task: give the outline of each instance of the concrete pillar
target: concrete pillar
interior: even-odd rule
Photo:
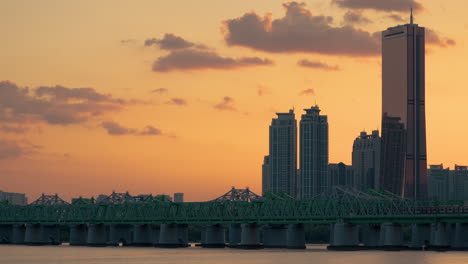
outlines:
[[[200,243],[194,245],[197,246],[201,246],[205,244],[206,242],[206,232],[207,226],[201,226],[201,234],[200,234],[201,236]]]
[[[157,246],[159,245],[160,235],[160,225],[158,224],[153,224],[155,225],[150,225],[151,229],[152,239],[153,246]]]
[[[12,243],[13,237],[13,226],[11,225],[0,225],[0,244],[8,244]]]
[[[147,224],[137,224],[133,225],[133,231],[132,246],[145,247],[149,246],[153,246],[152,230],[151,225]]]
[[[70,236],[69,240],[70,246],[83,246],[87,244],[88,233],[87,226],[83,224],[74,224],[70,226]]]
[[[47,244],[42,238],[41,225],[39,224],[26,224],[25,237],[25,239],[24,244],[29,245],[43,245]]]
[[[305,235],[304,224],[291,224],[288,226],[287,233],[287,248],[292,249],[304,249],[306,248],[305,243]]]
[[[60,233],[60,227],[57,225],[41,225],[41,232],[42,240],[45,244],[50,245],[59,245],[63,242],[61,242]]]
[[[431,239],[431,229],[430,224],[421,224],[417,223],[419,224],[412,224],[411,229],[412,229],[411,240],[409,248],[415,250],[422,250],[423,248],[424,247],[429,246]]]
[[[238,246],[241,241],[241,225],[239,224],[230,224],[229,227],[229,240],[228,247],[229,247],[233,248]]]
[[[181,247],[190,247],[190,245],[188,239],[188,225],[186,224],[178,224],[177,226],[177,230],[179,245]]]
[[[16,224],[18,225],[13,225],[13,236],[12,243],[15,244],[24,244],[25,242],[25,229],[26,231],[25,225],[21,224]]]
[[[434,250],[440,251],[444,251],[450,248],[450,241],[449,226],[447,223],[439,222],[440,223],[436,223],[431,226],[433,235],[433,241],[431,241],[431,245],[429,249]]]
[[[175,248],[180,247],[180,244],[177,224],[161,224],[160,227],[160,233],[158,247],[167,248]]]
[[[331,240],[332,243],[327,247],[330,250],[356,250],[360,249],[359,244],[359,230],[357,225],[348,223],[336,223],[333,228],[333,233],[332,231],[333,236]]]
[[[204,242],[200,245],[205,248],[223,248],[226,246],[225,243],[225,229],[223,225],[219,224],[214,224],[216,225],[211,225],[206,227],[203,233],[205,233],[203,241]]]
[[[467,250],[468,248],[468,223],[456,223],[452,233],[452,246],[451,244],[452,249],[457,250]]]
[[[89,224],[88,226],[88,230],[87,245],[90,246],[96,247],[101,246],[106,246],[107,244],[107,233],[106,226],[103,224]]]
[[[239,245],[240,248],[249,249],[254,249],[263,248],[263,246],[260,242],[260,227],[258,224],[252,223],[250,224],[241,224],[241,241]]]
[[[263,227],[263,244],[265,248],[286,248],[287,246],[287,226],[283,224],[270,224]]]
[[[362,238],[363,240],[364,248],[369,249],[376,249],[380,247],[381,246],[380,241],[381,226],[378,224],[369,224],[363,226]]]
[[[383,223],[381,226],[381,234],[382,248],[386,250],[401,250],[407,248],[403,243],[403,238],[402,227],[400,224],[396,223]]]
[[[119,246],[120,242],[123,246],[128,246],[132,244],[132,225],[126,224],[112,224],[110,225],[109,234],[109,238],[108,245],[113,246]]]

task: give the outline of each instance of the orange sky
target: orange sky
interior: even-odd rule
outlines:
[[[133,194],[185,192],[188,201],[210,200],[226,192],[231,186],[248,187],[261,194],[261,163],[268,150],[268,126],[276,112],[295,107],[298,120],[303,110],[317,103],[329,117],[330,135],[330,161],[350,164],[352,143],[362,129],[369,131],[380,127],[381,87],[381,69],[377,38],[371,34],[408,20],[409,12],[385,1],[370,1],[372,6],[357,6],[352,4],[367,4],[368,0],[322,0],[306,1],[302,4],[268,0],[179,0],[165,1],[143,0],[89,0],[71,1],[49,0],[17,0],[0,2],[0,82],[0,147],[0,190],[26,193],[31,201],[42,193],[57,193],[64,198],[128,191]],[[465,12],[468,2],[461,0],[442,1],[432,0],[399,0],[404,5],[417,7],[416,23],[433,30],[427,48],[426,67],[428,164],[467,164],[468,132],[466,101],[468,97],[465,63],[467,57],[468,23]],[[298,61],[306,59],[311,67],[299,66]],[[398,23],[391,15],[399,16],[405,20]],[[349,32],[355,39],[345,38]]]

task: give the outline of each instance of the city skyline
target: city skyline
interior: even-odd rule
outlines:
[[[195,1],[163,3],[138,1],[131,4],[85,1],[69,4],[51,2],[16,1],[0,4],[0,25],[9,41],[0,44],[0,54],[4,63],[0,67],[0,176],[0,189],[13,192],[26,192],[31,200],[44,193],[58,193],[66,199],[79,195],[90,196],[115,190],[142,193],[184,192],[189,200],[208,200],[231,186],[248,186],[258,194],[261,187],[260,165],[268,147],[266,128],[274,113],[293,107],[301,109],[318,103],[330,118],[330,163],[351,163],[350,149],[357,134],[364,129],[370,131],[380,127],[380,60],[379,41],[373,34],[391,25],[409,23],[409,8],[391,6],[384,10],[374,7],[355,9],[329,1],[282,2],[274,3],[262,1],[231,3],[221,6],[210,0],[199,6]],[[461,12],[466,3],[459,1],[448,4],[428,0],[416,10],[415,22],[429,28],[428,42],[426,100],[429,163],[464,164],[468,142],[459,140],[468,130],[459,120],[468,113],[463,104],[467,94],[463,77],[463,58],[468,55],[464,48],[468,27]],[[307,26],[305,46],[298,46],[277,35],[280,46],[268,46],[270,35],[259,32],[255,43],[242,38],[248,32],[247,18],[265,23],[269,21],[292,30]],[[333,33],[326,43],[339,43],[342,37],[336,29],[344,30],[362,42],[362,48],[350,40],[345,47],[338,45],[319,46],[314,38],[320,28]],[[203,65],[186,62],[187,58],[207,58]],[[167,16],[180,11],[178,19]]]

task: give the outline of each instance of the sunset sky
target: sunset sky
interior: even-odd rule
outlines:
[[[352,142],[362,130],[380,129],[381,105],[381,77],[380,32],[388,27],[409,22],[409,7],[415,8],[415,23],[426,28],[426,96],[428,164],[468,165],[468,83],[466,66],[468,33],[467,0],[312,0],[300,2],[269,0],[239,0],[231,1],[209,0],[39,0],[7,0],[0,3],[0,190],[26,193],[31,202],[42,193],[59,194],[63,199],[128,191],[133,194],[184,192],[187,201],[202,201],[216,198],[234,186],[241,188],[248,186],[256,193],[261,193],[261,167],[263,156],[268,154],[268,127],[276,112],[285,112],[294,107],[298,121],[304,109],[317,103],[329,119],[329,161],[351,163]]]

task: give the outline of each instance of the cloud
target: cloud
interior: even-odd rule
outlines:
[[[35,153],[41,146],[34,145],[30,143],[27,141],[16,141],[10,140],[0,139],[0,160],[5,160],[10,159],[19,158],[23,156]]]
[[[425,30],[425,36],[426,42],[427,44],[436,46],[443,47],[443,48],[456,45],[456,41],[452,39],[440,36],[434,30],[427,28]]]
[[[160,94],[167,93],[168,91],[168,89],[164,88],[159,88],[151,90],[151,93],[156,93]]]
[[[292,2],[282,4],[286,12],[285,17],[272,20],[271,15],[265,15],[263,18],[253,12],[245,14],[241,17],[224,21],[225,40],[228,45],[235,46],[243,46],[258,50],[270,52],[282,52],[286,53],[297,52],[318,53],[332,55],[359,56],[372,56],[379,55],[379,43],[372,37],[370,33],[347,25],[340,27],[334,27],[332,17],[328,16],[315,16],[306,8],[304,3]]]
[[[327,71],[336,71],[340,70],[340,69],[337,65],[333,66],[317,61],[312,61],[305,59],[299,60],[297,64],[302,67],[305,67],[319,69]]]
[[[124,45],[135,44],[136,42],[136,40],[134,39],[124,39],[120,41],[120,44]]]
[[[401,16],[397,14],[391,14],[387,16],[389,17],[387,18],[389,18],[397,22],[404,22],[409,20],[406,20]]]
[[[86,122],[91,118],[122,109],[127,105],[137,103],[135,100],[129,101],[117,98],[113,98],[111,95],[99,93],[91,88],[66,88],[61,86],[49,87],[43,86],[33,90],[26,87],[22,88],[13,83],[3,80],[0,84],[0,122],[7,123],[27,123],[44,121],[49,124],[56,125],[66,125]]]
[[[263,96],[267,94],[270,94],[271,93],[271,89],[270,88],[259,84],[258,86],[257,84],[257,92],[258,96]]]
[[[370,19],[364,16],[363,17],[362,11],[356,10],[348,10],[350,11],[346,12],[343,19],[344,19],[344,24],[354,25],[355,24],[367,24],[372,22]]]
[[[305,95],[315,95],[315,93],[313,89],[307,89],[302,91],[298,94],[302,96]]]
[[[198,44],[188,41],[183,38],[170,33],[166,33],[162,39],[153,38],[147,39],[145,40],[144,45],[147,46],[151,46],[156,45],[160,48],[164,50],[177,50],[190,48],[194,47],[195,48],[204,49],[208,48],[206,46],[202,44]]]
[[[26,127],[14,126],[2,125],[4,126],[0,126],[0,131],[2,131],[8,133],[21,134],[25,133],[30,129]]]
[[[408,12],[411,7],[416,11],[421,11],[425,8],[418,2],[414,0],[333,0],[333,3],[343,8],[358,9],[371,9],[379,11],[385,11]]]
[[[139,132],[139,135],[160,135],[162,134],[161,130],[158,129],[153,127],[154,126],[147,126],[142,130],[144,131]]]
[[[254,66],[273,65],[272,61],[268,59],[263,59],[256,57],[233,58],[227,57],[223,57],[212,51],[188,50],[182,50],[180,51],[172,51],[169,55],[158,58],[153,65],[153,71],[160,72],[167,72],[175,70],[188,70],[211,69],[230,69]]]
[[[166,104],[179,105],[187,105],[187,101],[185,99],[179,98],[171,98],[171,100],[167,102],[166,103]]]
[[[234,103],[234,99],[228,96],[225,96],[220,103],[214,105],[214,108],[218,110],[227,111],[237,111],[237,110]]]
[[[107,122],[102,122],[101,125],[106,130],[109,135],[117,135],[115,136],[122,135],[160,135],[162,134],[161,130],[158,129],[148,125],[144,129],[140,131],[136,129],[125,127],[115,122],[111,121],[105,121]]]

